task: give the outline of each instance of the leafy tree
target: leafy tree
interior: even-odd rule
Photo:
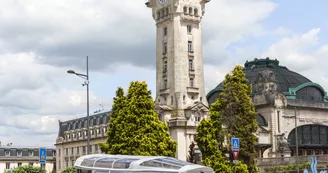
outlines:
[[[189,147],[189,155],[187,161],[191,163],[196,163],[195,154],[194,150],[195,148],[195,144],[192,142]]]
[[[67,167],[60,173],[76,173],[76,168],[74,167]]]
[[[227,139],[231,139],[231,137],[238,137],[240,140],[240,148],[239,157],[248,167],[248,171],[252,173],[260,172],[256,165],[256,152],[255,147],[257,140],[254,134],[258,127],[256,120],[256,113],[254,105],[250,97],[251,91],[252,91],[251,86],[247,84],[246,76],[241,66],[236,66],[231,74],[227,74],[223,83],[224,91],[220,94],[218,110],[221,114],[222,122],[225,126],[228,134]],[[232,157],[232,153],[230,147],[227,149]],[[228,140],[228,146],[230,146],[230,140]]]
[[[228,164],[220,149],[221,144],[223,143],[219,140],[223,141],[222,136],[222,125],[220,116],[220,112],[216,110],[219,105],[220,105],[219,101],[216,101],[210,108],[210,118],[208,119],[203,119],[199,125],[197,127],[197,135],[195,139],[200,150],[202,154],[202,161],[205,166],[208,166],[213,168],[215,172],[230,173],[233,172],[229,163]]]
[[[106,143],[104,144],[100,144],[100,149],[104,152],[111,154],[134,155],[148,155],[175,156],[177,145],[176,141],[171,139],[168,130],[168,126],[163,122],[158,119],[158,114],[155,110],[155,104],[151,96],[151,91],[148,90],[146,82],[142,82],[134,81],[136,82],[131,82],[127,93],[125,96],[122,88],[118,88],[112,109],[111,116],[109,123],[110,124],[108,129]]]
[[[13,173],[46,173],[46,171],[44,170],[41,171],[40,167],[27,165],[23,165],[25,166],[15,167],[17,168],[13,169]],[[9,169],[8,171],[5,172],[10,173]]]
[[[257,131],[256,114],[255,108],[249,95],[251,94],[251,87],[247,84],[247,80],[241,66],[236,66],[231,75],[227,74],[223,83],[224,89],[218,100],[210,106],[210,119],[203,119],[197,129],[197,134],[196,141],[202,153],[203,161],[204,165],[212,167],[217,172],[231,172],[235,168],[240,172],[245,172],[257,173],[259,170],[256,165],[256,150],[255,152],[256,138],[254,134]],[[243,162],[234,166],[226,163],[225,156],[222,154],[229,153],[230,155],[230,161],[232,161],[232,152],[230,147],[231,145],[230,141],[231,137],[238,137],[240,140],[240,149],[239,160]],[[223,144],[227,141],[227,145]]]

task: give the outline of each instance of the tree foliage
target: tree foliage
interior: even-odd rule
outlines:
[[[256,120],[256,113],[254,105],[250,97],[251,91],[252,91],[251,86],[247,84],[246,76],[241,66],[236,66],[231,74],[227,74],[223,83],[224,91],[220,95],[219,101],[221,104],[221,108],[219,109],[222,115],[222,123],[226,126],[227,134],[228,134],[227,139],[231,139],[231,137],[236,137],[240,139],[240,143],[239,160],[242,160],[248,167],[248,171],[252,173],[260,172],[256,165],[256,153],[255,146],[257,142],[257,138],[254,134],[258,127]],[[229,146],[230,151],[229,154],[233,155]]]
[[[23,165],[25,166],[15,167],[17,168],[13,169],[13,173],[46,173],[46,171],[45,170],[41,170],[40,167],[27,165]],[[9,169],[8,171],[5,172],[10,173]]]
[[[102,151],[109,154],[136,155],[175,156],[177,145],[176,141],[171,139],[168,130],[168,126],[163,122],[158,119],[158,114],[155,110],[155,104],[151,96],[151,91],[148,90],[146,82],[142,82],[134,81],[136,82],[131,82],[126,96],[123,89],[119,87],[116,92],[116,96],[114,99],[114,103],[112,107],[111,117],[109,123],[106,142],[105,144],[99,144]]]
[[[208,119],[203,119],[197,128],[197,135],[195,139],[199,148],[201,151],[202,155],[202,159],[203,165],[208,166],[213,168],[215,172],[227,173],[231,173],[232,172],[231,167],[227,162],[220,149],[219,148],[221,141],[218,141],[221,139],[222,135],[222,126],[221,122],[220,113],[213,108],[216,108],[219,104],[218,100],[211,106],[210,111],[210,118]]]
[[[256,113],[255,108],[250,97],[251,91],[251,87],[247,84],[247,80],[241,66],[236,66],[231,74],[227,74],[223,83],[224,90],[221,93],[219,99],[210,106],[210,119],[203,119],[197,129],[197,134],[196,141],[202,153],[203,161],[204,165],[213,167],[216,172],[231,172],[234,167],[230,164],[227,164],[225,157],[223,154],[228,153],[230,154],[230,161],[232,161],[232,155],[230,139],[235,136],[240,139],[240,150],[239,159],[243,162],[236,165],[236,169],[240,169],[241,172],[245,172],[244,168],[246,167],[248,172],[255,173],[260,172],[256,165],[256,152],[255,148],[256,142],[256,137],[254,134],[258,128],[256,120]],[[227,145],[223,145],[226,141]]]
[[[74,167],[67,167],[60,173],[76,173],[76,168]]]

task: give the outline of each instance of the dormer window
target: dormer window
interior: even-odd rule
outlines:
[[[21,150],[17,150],[17,156],[22,156],[22,151]]]
[[[5,156],[10,156],[10,150],[6,150],[5,152]]]
[[[34,154],[33,150],[29,150],[28,153],[29,156],[34,156]]]

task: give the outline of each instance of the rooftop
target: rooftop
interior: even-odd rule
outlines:
[[[78,169],[94,170],[98,170],[109,171],[107,170],[118,172],[188,172],[194,172],[192,171],[211,173],[213,172],[212,168],[207,167],[200,165],[195,164],[169,157],[159,156],[139,156],[119,155],[97,154],[89,155],[80,157],[76,160],[75,165]]]

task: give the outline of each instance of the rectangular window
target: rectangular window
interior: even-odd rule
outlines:
[[[167,37],[167,27],[164,27],[163,32],[165,37],[166,35]]]
[[[190,71],[193,70],[193,60],[189,59],[189,69]]]
[[[74,152],[74,147],[72,147],[71,149],[71,153],[73,156]]]
[[[95,147],[95,151],[98,152],[99,148],[99,147],[96,143]]]
[[[87,153],[86,152],[86,146],[83,146],[83,154]]]
[[[68,155],[68,148],[66,148],[66,155]]]
[[[33,162],[29,162],[29,166],[33,166]]]
[[[192,31],[192,29],[191,25],[187,25],[187,31],[189,35]]]
[[[20,162],[18,162],[18,167],[21,167],[22,165],[22,163]]]
[[[6,169],[10,169],[10,163],[6,163]]]
[[[163,53],[166,54],[167,52],[167,43],[164,43],[163,48]]]
[[[190,78],[190,87],[194,87],[194,79],[192,78]]]
[[[192,46],[192,41],[188,41],[188,52],[192,52],[193,51]]]
[[[73,159],[71,162],[72,165],[70,166],[74,166],[75,161]]]
[[[167,79],[164,79],[164,89],[167,89],[168,87]]]
[[[79,147],[76,148],[77,154],[79,153]]]
[[[167,71],[167,61],[164,61],[164,67],[163,72],[166,73]]]

